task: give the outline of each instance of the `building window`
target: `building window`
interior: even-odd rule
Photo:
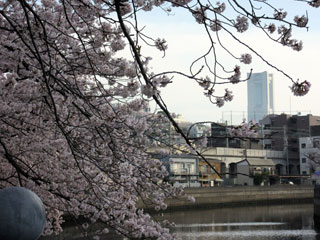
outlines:
[[[265,144],[265,149],[271,149],[271,144]]]
[[[316,148],[320,148],[320,139],[319,138],[315,138],[314,140],[313,138],[313,147]]]
[[[265,130],[267,130],[271,129],[271,125],[269,124],[265,124],[264,127]]]
[[[303,171],[302,174],[305,175],[308,173],[305,171]]]
[[[301,160],[302,163],[306,163],[306,158],[302,158],[302,162]]]
[[[291,118],[290,121],[291,123],[296,124],[297,123],[297,119],[295,118]]]
[[[306,144],[304,143],[302,143],[301,146],[301,148],[306,148]]]
[[[184,167],[183,163],[175,162],[177,163],[174,163],[170,166],[172,166],[172,172],[175,174],[179,174],[183,172],[183,167]]]

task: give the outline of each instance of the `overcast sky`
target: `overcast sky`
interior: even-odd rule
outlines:
[[[304,44],[303,50],[298,52],[270,41],[263,33],[251,27],[248,31],[241,35],[241,39],[245,41],[273,64],[284,71],[295,79],[308,80],[312,84],[310,92],[306,97],[294,97],[290,90],[291,82],[280,73],[269,67],[253,55],[253,63],[249,65],[241,65],[243,79],[252,67],[254,72],[268,71],[274,74],[275,97],[274,97],[276,113],[288,113],[295,114],[299,112],[306,114],[320,115],[319,101],[320,97],[319,69],[320,41],[320,9],[315,9],[294,0],[281,0],[282,6],[288,11],[290,20],[296,15],[305,14],[307,9],[309,17],[309,32],[305,29],[296,29],[293,33],[294,38],[302,40]],[[152,65],[155,72],[159,71],[174,70],[188,71],[190,63],[202,54],[207,51],[208,43],[206,34],[201,26],[187,13],[174,9],[174,16],[167,16],[163,11],[154,11],[148,14],[142,13],[141,26],[146,25],[145,32],[155,38],[159,37],[167,39],[169,47],[164,58],[160,52],[149,49],[143,49],[143,54],[153,56]],[[170,112],[182,114],[185,119],[191,121],[227,121],[235,124],[247,117],[247,84],[231,85],[220,86],[217,92],[223,92],[225,88],[229,88],[234,94],[234,100],[225,104],[221,109],[210,103],[196,83],[188,79],[176,77],[173,83],[161,91],[162,96],[166,103]],[[224,38],[222,43],[227,44],[230,50],[238,54],[249,52],[233,42],[228,38]],[[240,62],[226,57],[221,53],[220,60],[230,68]]]

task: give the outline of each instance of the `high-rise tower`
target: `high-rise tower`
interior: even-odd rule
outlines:
[[[260,73],[253,73],[247,83],[248,115],[248,121],[253,120],[258,123],[265,115],[274,113],[274,101],[273,78],[273,74],[269,73],[265,71]]]

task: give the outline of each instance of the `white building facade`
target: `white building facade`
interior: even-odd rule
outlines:
[[[300,163],[300,174],[305,175],[312,175],[317,171],[320,166],[319,167],[316,161],[318,160],[312,161],[312,157],[311,156],[313,155],[318,158],[319,158],[320,154],[320,136],[315,136],[313,137],[307,137],[299,138],[299,143]]]
[[[265,150],[257,149],[252,149],[230,148],[226,148],[218,147],[216,148],[209,148],[205,151],[201,152],[204,156],[210,159],[215,159],[220,161],[225,167],[221,167],[223,172],[229,172],[233,165],[245,159],[259,159],[261,160],[270,159],[274,162],[276,170],[276,174],[280,175],[284,175],[285,173],[286,159],[286,155],[284,151]]]
[[[274,113],[274,93],[273,74],[265,71],[260,73],[252,73],[249,80],[247,82],[247,88],[248,110],[248,121],[253,120],[258,123],[265,115]]]

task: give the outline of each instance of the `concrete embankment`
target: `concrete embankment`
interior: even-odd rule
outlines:
[[[314,188],[314,224],[317,229],[320,229],[320,186],[318,185],[317,184]]]
[[[216,208],[226,206],[235,206],[269,204],[309,203],[313,203],[314,193],[314,186],[282,185],[278,185],[276,186],[263,186],[251,187],[247,186],[241,187],[225,187],[203,188],[195,188],[185,189],[185,193],[194,197],[196,201],[193,203],[187,200],[187,198],[179,199],[169,199],[166,201],[168,205],[168,211],[172,210],[202,208]]]

